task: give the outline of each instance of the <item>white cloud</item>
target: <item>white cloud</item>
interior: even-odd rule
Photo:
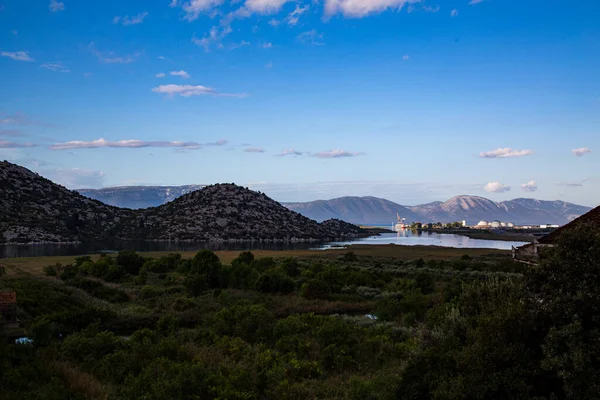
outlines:
[[[453,9],[450,14],[452,18],[457,17],[459,15],[459,11],[457,9]]]
[[[467,4],[471,5],[475,5],[480,3],[486,0],[472,0]]]
[[[388,9],[401,10],[404,6],[421,2],[421,0],[325,0],[325,14],[329,16],[340,13],[349,18],[361,18],[370,14],[383,12]]]
[[[113,23],[116,24],[120,24],[124,26],[134,25],[143,23],[144,19],[148,16],[148,12],[142,12],[133,17],[127,16],[117,16],[113,18]]]
[[[279,26],[281,23],[280,21],[274,18],[273,18],[268,22],[271,26],[275,27]]]
[[[533,151],[529,150],[518,150],[510,148],[499,148],[492,151],[484,152],[480,153],[480,158],[503,158],[518,157],[527,156],[533,154]]]
[[[149,147],[191,149],[198,149],[202,147],[202,144],[195,142],[169,141],[145,141],[132,139],[126,140],[122,140],[113,142],[100,138],[100,139],[89,141],[71,141],[63,143],[60,143],[49,146],[49,149],[54,150],[80,149],[103,148],[145,148]]]
[[[213,26],[210,30],[208,34],[201,38],[192,37],[192,42],[197,45],[204,47],[205,51],[209,51],[212,44],[218,44],[224,38],[232,32],[232,27],[228,26],[223,27]]]
[[[9,129],[7,130],[0,130],[0,136],[21,136],[21,132],[18,130],[13,129]]]
[[[29,148],[36,147],[38,146],[32,143],[20,143],[8,141],[4,141],[0,140],[0,148],[8,149],[21,148]]]
[[[404,60],[409,60],[410,58],[410,56],[409,55],[405,55],[401,58]]]
[[[204,146],[223,146],[227,144],[228,142],[229,141],[225,139],[221,139],[214,142],[209,142],[201,144]]]
[[[185,19],[190,22],[196,20],[199,16],[202,13],[210,11],[214,8],[222,4],[224,0],[192,0],[181,5],[181,6],[186,14],[184,18]],[[175,7],[178,3],[173,1],[170,6]]]
[[[161,60],[166,60],[166,57],[162,56],[158,56],[158,59]]]
[[[577,149],[573,149],[572,152],[574,155],[580,157],[586,154],[591,153],[591,150],[588,148],[579,148]]]
[[[272,48],[273,46],[271,42],[265,42],[260,46],[263,48]]]
[[[286,18],[288,25],[293,26],[297,24],[298,23],[301,16],[303,14],[309,10],[310,6],[308,5],[301,7],[297,4],[296,7]]]
[[[156,76],[156,78],[162,78],[166,76],[166,74],[164,73],[158,73],[154,76]]]
[[[182,79],[186,79],[190,78],[190,77],[189,73],[183,70],[179,70],[181,71],[171,71],[170,74],[172,76],[178,76],[184,78]]]
[[[278,156],[299,156],[305,154],[305,153],[298,151],[293,148],[283,149],[282,153],[278,154]]]
[[[521,187],[524,191],[529,192],[534,192],[538,190],[537,182],[533,180],[521,185]]]
[[[423,5],[423,11],[428,12],[436,13],[437,12],[441,9],[440,8],[439,6],[434,7],[425,5],[424,7]]]
[[[178,0],[172,0],[170,4],[169,3],[169,7],[174,8],[178,6]]]
[[[57,72],[61,72],[66,73],[70,72],[70,70],[59,62],[54,62],[56,63],[45,63],[39,66],[42,68]]]
[[[63,2],[60,2],[56,0],[51,0],[49,5],[49,9],[53,12],[63,11],[65,8],[65,6]]]
[[[252,12],[260,14],[271,14],[276,12],[280,10],[283,5],[290,0],[246,0],[245,4],[245,8]]]
[[[243,40],[241,42],[232,44],[231,47],[232,50],[240,48],[246,46],[250,46],[251,44],[250,42]]]
[[[511,190],[510,186],[499,183],[501,182],[496,181],[492,181],[487,184],[484,188],[484,190],[488,192],[501,193],[506,192]]]
[[[273,67],[273,64],[270,60],[265,66],[265,68],[270,69]]]
[[[60,168],[58,169],[53,169],[41,171],[43,175],[49,179],[70,189],[97,188],[102,187],[104,182],[104,172],[101,170],[91,170],[76,168]]]
[[[44,122],[33,119],[22,113],[18,112],[12,115],[7,115],[1,118],[0,119],[0,124],[14,125],[25,126],[34,126],[32,125],[47,127],[54,127],[54,125]]]
[[[338,158],[355,157],[363,154],[364,153],[354,152],[349,152],[339,149],[335,149],[331,151],[327,151],[316,153],[314,155],[315,157],[324,158]]]
[[[260,148],[247,148],[243,150],[245,151],[243,152],[256,153],[264,153],[264,149]]]
[[[153,92],[158,93],[165,94],[171,97],[175,95],[179,95],[183,97],[188,97],[202,95],[209,95],[225,97],[247,97],[247,94],[226,94],[218,92],[212,88],[200,85],[183,85],[169,84],[167,85],[161,85],[152,89]]]
[[[323,33],[320,33],[315,29],[312,30],[304,32],[297,36],[297,39],[301,42],[306,44],[310,44],[320,46],[325,44],[323,41]]]
[[[7,57],[17,61],[25,61],[30,62],[35,60],[29,56],[29,52],[23,51],[12,52],[8,52],[2,51],[1,53],[0,51],[0,56]]]

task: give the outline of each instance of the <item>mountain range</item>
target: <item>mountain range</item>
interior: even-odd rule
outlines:
[[[346,239],[364,235],[364,231],[356,226],[339,220],[327,221],[319,223],[289,209],[263,194],[231,184],[212,185],[183,195],[161,206],[136,210],[108,205],[56,184],[23,167],[5,161],[0,164],[0,243],[83,242],[115,240],[232,241],[260,240],[271,241],[323,240]]]
[[[396,213],[410,222],[417,221],[426,223],[431,222],[452,222],[466,220],[469,225],[477,224],[481,220],[497,220],[519,224],[557,224],[562,225],[587,212],[592,208],[561,201],[548,201],[520,198],[501,202],[497,202],[478,196],[461,195],[444,202],[440,201],[413,206],[402,205],[385,199],[374,197],[342,197],[330,200],[282,203],[286,207],[318,222],[334,218],[356,224],[373,225],[389,225],[396,220]],[[187,186],[137,186],[97,189],[81,189],[80,193],[110,205],[135,209],[159,206],[195,189],[204,187],[200,185],[189,185]]]

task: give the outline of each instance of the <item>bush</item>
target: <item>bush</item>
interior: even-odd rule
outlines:
[[[295,288],[295,282],[291,278],[284,274],[279,270],[273,269],[265,272],[259,276],[256,282],[255,287],[258,291],[265,293],[291,293]]]
[[[183,283],[186,288],[188,292],[191,296],[198,296],[204,292],[208,289],[208,284],[206,275],[200,274],[195,274],[197,273],[186,276]]]
[[[254,254],[251,252],[241,252],[239,256],[232,261],[231,265],[238,264],[242,264],[251,265],[255,259]]]
[[[320,280],[313,279],[306,282],[301,286],[300,293],[301,296],[308,299],[328,299],[330,294],[329,287],[325,283]]]
[[[106,273],[103,277],[103,281],[104,280],[108,282],[116,282],[120,280],[125,274],[125,270],[123,266],[119,265],[111,265]]]
[[[132,275],[137,275],[142,267],[144,263],[144,258],[133,251],[126,250],[119,252],[116,258],[116,264],[123,266],[125,268],[126,272]]]
[[[57,275],[57,270],[55,266],[53,265],[48,265],[43,268],[44,274],[47,276],[51,276],[56,277]],[[0,269],[3,269],[5,267],[0,267]],[[0,277],[2,275],[1,271],[0,273]]]
[[[341,259],[344,262],[354,262],[358,261],[358,259],[357,255],[353,252],[348,252],[344,254]]]
[[[213,252],[209,250],[202,250],[195,255],[191,262],[189,274],[204,275],[209,288],[216,288],[220,287],[222,278],[222,265],[217,255]]]
[[[288,276],[292,277],[296,277],[301,274],[300,273],[300,268],[297,259],[293,258],[290,257],[283,260],[281,264],[281,268]]]

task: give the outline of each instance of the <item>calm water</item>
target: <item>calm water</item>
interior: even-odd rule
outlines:
[[[136,241],[123,241],[107,243],[92,243],[72,245],[34,245],[0,246],[0,258],[93,254],[104,252],[115,252],[121,250],[150,251],[168,251],[172,252],[187,251],[197,251],[202,249],[244,251],[261,249],[270,250],[317,249],[326,249],[337,246],[345,246],[355,244],[381,245],[392,244],[408,246],[421,245],[430,245],[459,248],[484,248],[510,250],[512,246],[516,247],[525,244],[524,242],[513,242],[472,239],[463,236],[425,232],[417,233],[407,231],[403,232],[384,234],[379,236],[340,242],[320,243],[316,242],[308,243],[262,243],[256,242],[234,243],[201,242],[197,243],[152,242]]]
[[[471,239],[465,236],[450,234],[441,234],[430,232],[413,232],[409,230],[395,233],[388,233],[377,236],[349,241],[329,243],[320,247],[325,249],[334,246],[345,246],[353,244],[385,245],[392,244],[405,246],[428,245],[458,248],[484,248],[506,250],[511,250],[512,246],[517,247],[528,243],[526,242],[500,241],[494,240]]]

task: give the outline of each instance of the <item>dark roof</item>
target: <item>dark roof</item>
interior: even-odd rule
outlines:
[[[557,229],[551,233],[539,239],[539,243],[546,244],[553,243],[558,237],[561,234],[565,231],[578,224],[583,223],[593,222],[600,225],[600,205],[587,213],[579,217],[567,224]]]

